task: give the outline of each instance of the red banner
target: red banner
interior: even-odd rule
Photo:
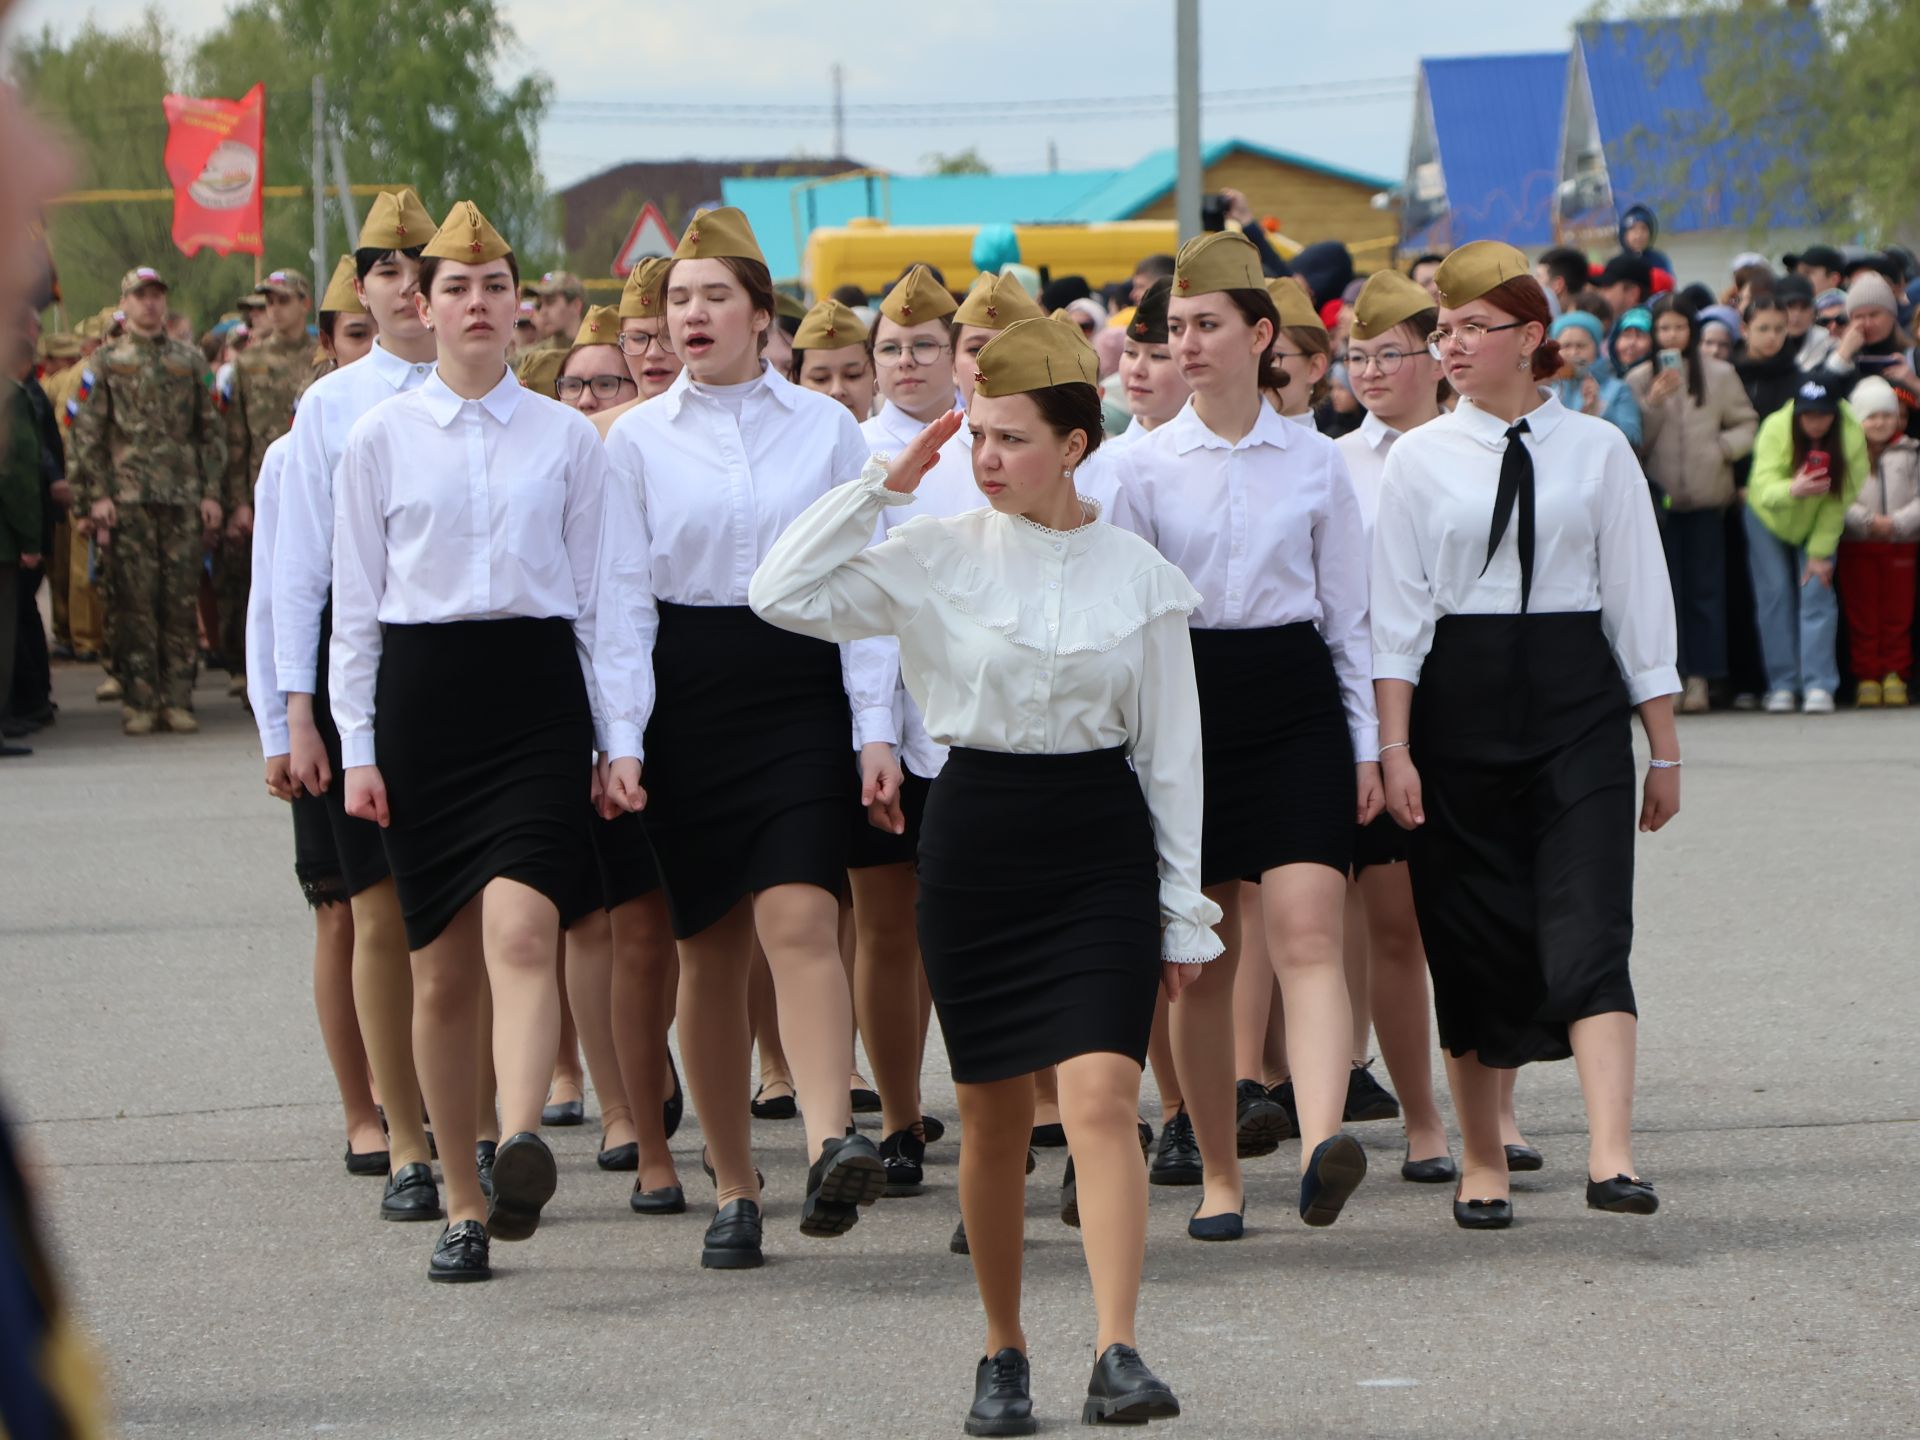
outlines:
[[[173,242],[190,257],[205,245],[222,255],[237,251],[258,255],[263,252],[262,221],[264,86],[257,83],[241,100],[201,99],[168,94],[163,102],[169,126],[164,163],[174,189]]]

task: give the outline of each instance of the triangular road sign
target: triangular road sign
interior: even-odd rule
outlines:
[[[641,258],[671,256],[676,248],[676,238],[670,233],[661,211],[649,200],[643,207],[613,260],[612,271],[613,277],[624,279]]]

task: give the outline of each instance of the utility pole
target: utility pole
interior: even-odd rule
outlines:
[[[1048,173],[1059,173],[1059,162],[1057,142],[1049,139],[1047,149]]]
[[[1179,238],[1184,241],[1200,233],[1202,212],[1201,128],[1198,0],[1175,0],[1176,28],[1177,161],[1176,210]]]
[[[347,235],[346,249],[351,250],[356,246],[360,227],[355,203],[352,197],[342,144],[338,132],[329,132],[328,140],[335,185],[339,199]]]
[[[833,99],[833,144],[832,155],[836,158],[845,156],[844,67],[837,61],[831,68]]]
[[[316,285],[325,286],[321,275],[331,273],[326,261],[324,209],[325,133],[324,114],[325,94],[323,78],[317,73],[312,80],[312,133],[311,178],[313,209],[313,246],[310,271]]]

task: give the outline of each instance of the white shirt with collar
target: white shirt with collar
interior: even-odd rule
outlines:
[[[320,620],[331,591],[335,476],[350,430],[376,404],[421,386],[433,369],[432,362],[409,362],[376,343],[364,358],[318,379],[299,397],[292,429],[293,446],[282,482],[280,529],[273,542],[274,660],[281,692],[314,694],[318,664]]]
[[[660,601],[695,606],[744,606],[753,573],[783,531],[821,494],[859,475],[871,449],[843,403],[786,381],[763,363],[758,379],[723,396],[696,383],[684,370],[667,392],[617,419],[605,439],[613,480],[609,509],[611,525],[637,538],[609,555],[609,595],[602,609],[603,676],[611,758],[642,758],[642,739],[655,702],[652,656]],[[843,680],[849,696],[855,744],[894,740],[892,667],[885,660],[891,641],[873,640],[842,647]]]
[[[1372,412],[1368,410],[1357,428],[1333,442],[1347,465],[1369,544],[1374,530],[1386,460],[1392,446],[1402,433],[1378,419]]]
[[[251,549],[251,582],[245,621],[246,680],[249,704],[261,739],[264,758],[290,754],[287,707],[274,664],[273,563],[283,470],[293,445],[290,431],[275,439],[264,451],[252,501],[254,516]]]
[[[1360,509],[1344,460],[1332,441],[1261,404],[1253,428],[1238,443],[1230,443],[1204,425],[1191,399],[1175,418],[1127,447],[1117,458],[1127,470],[1125,504],[1133,527],[1183,570],[1204,598],[1190,619],[1196,629],[1255,629],[1311,621],[1329,646],[1357,763],[1378,759],[1378,729],[1371,683],[1373,670],[1368,624],[1367,544]]]
[[[351,430],[335,481],[334,622],[330,653],[331,704],[347,766],[374,764],[374,694],[384,626],[521,617],[571,620],[595,717],[596,746],[606,748],[594,656],[600,556],[633,544],[604,514],[609,471],[597,433],[582,413],[527,389],[504,366],[499,382],[483,397],[465,400],[433,373],[422,386],[372,410]]]
[[[1572,412],[1543,388],[1544,402],[1525,416],[1535,477],[1536,539],[1530,613],[1598,612],[1633,704],[1679,691],[1676,630],[1669,573],[1644,473],[1623,433],[1603,419]],[[1445,615],[1519,614],[1521,605],[1517,523],[1509,523],[1489,565],[1486,548],[1509,424],[1464,399],[1455,410],[1402,435],[1387,456],[1374,541],[1372,587],[1375,677],[1418,683],[1437,620]]]

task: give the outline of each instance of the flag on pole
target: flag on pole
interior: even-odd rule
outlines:
[[[262,188],[264,172],[264,86],[258,83],[238,101],[166,95],[164,105],[169,127],[164,162],[174,189],[173,241],[189,257],[207,245],[223,256],[235,251],[262,254]]]

